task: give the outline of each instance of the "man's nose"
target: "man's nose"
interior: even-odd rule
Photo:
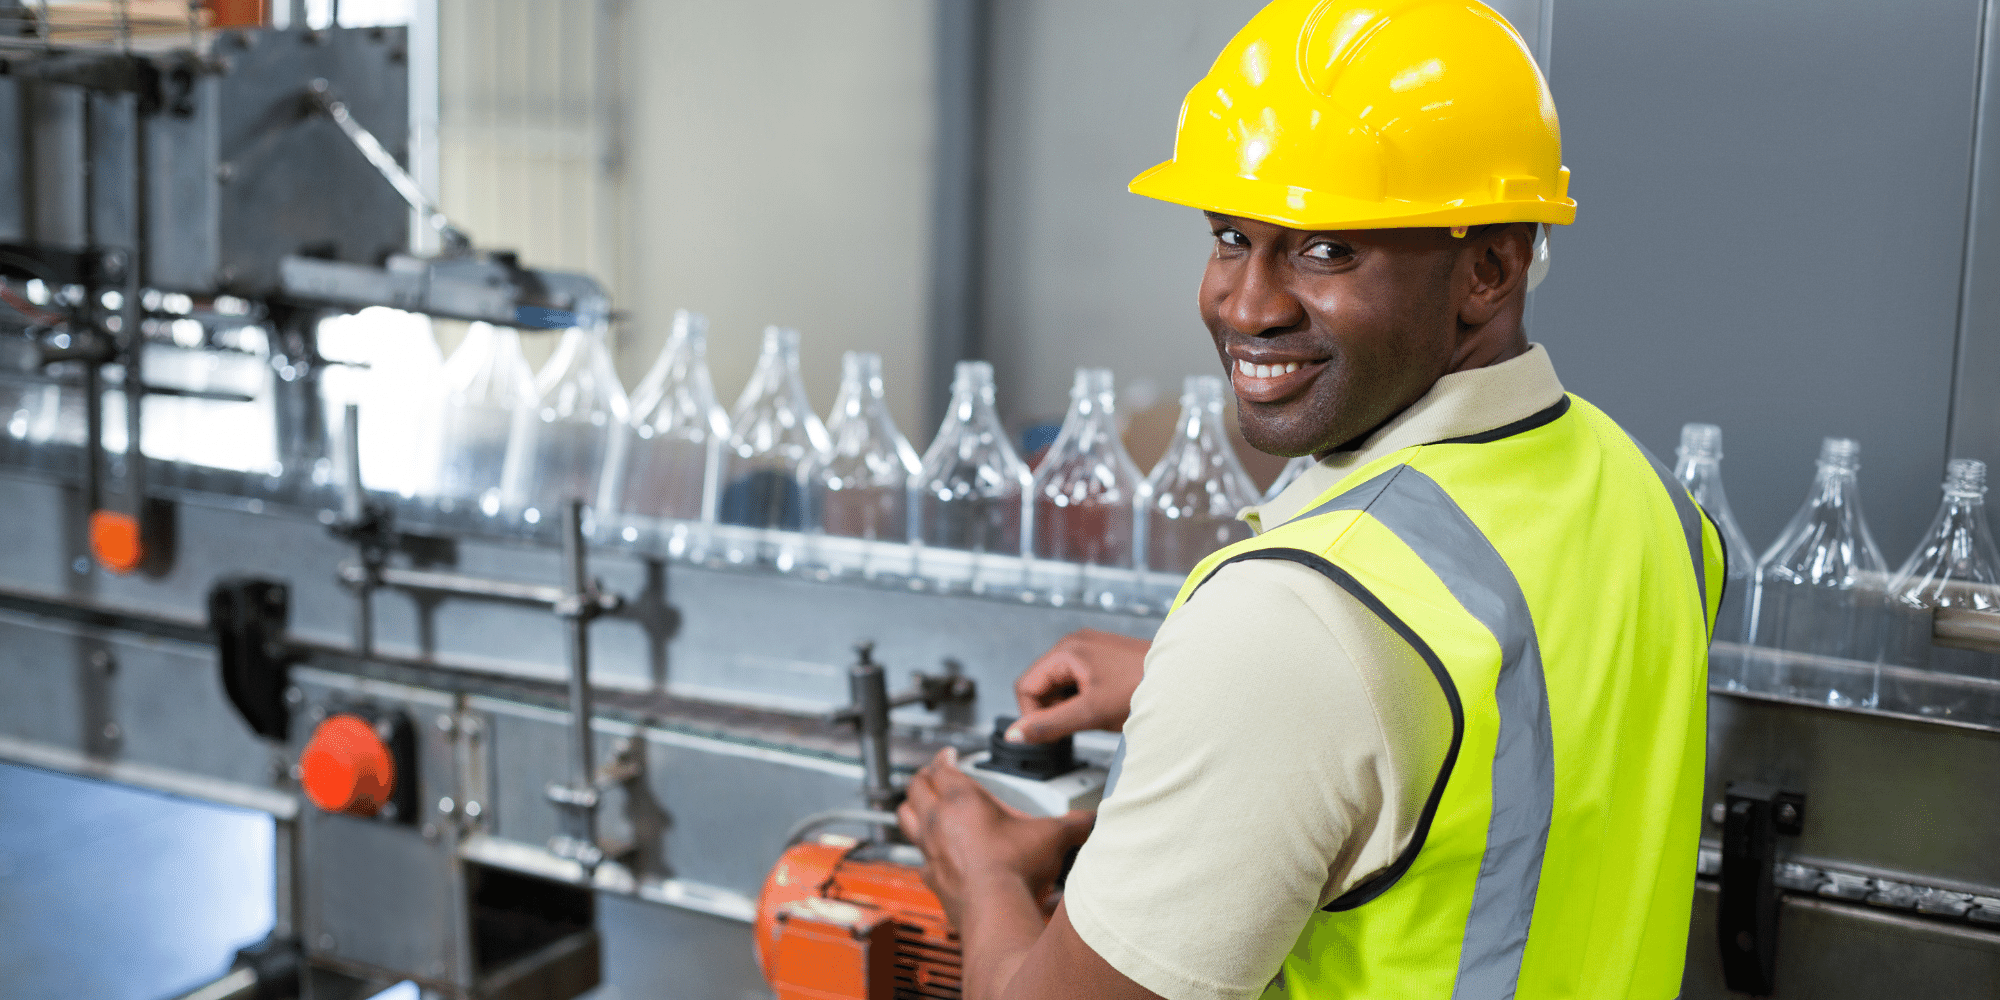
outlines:
[[[1283,279],[1283,264],[1271,254],[1258,253],[1252,256],[1239,271],[1235,283],[1227,289],[1220,313],[1223,320],[1234,332],[1249,336],[1261,336],[1285,331],[1298,326],[1304,319],[1304,308]]]

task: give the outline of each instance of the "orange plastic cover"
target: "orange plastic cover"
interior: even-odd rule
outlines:
[[[868,1000],[872,998],[958,996],[962,986],[960,944],[934,894],[923,883],[920,869],[886,860],[856,860],[850,857],[853,842],[832,838],[795,845],[783,854],[767,880],[759,902],[754,938],[758,959],[767,980],[780,1000]]]
[[[144,556],[141,532],[138,520],[130,514],[105,510],[92,512],[89,523],[92,551],[99,562],[108,569],[121,574],[129,573],[139,566]]]
[[[366,720],[354,715],[340,714],[329,717],[318,726],[300,757],[301,781],[308,798],[323,810],[370,817],[389,801],[395,783],[395,770],[389,748]]]

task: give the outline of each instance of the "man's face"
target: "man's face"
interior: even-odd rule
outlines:
[[[1310,232],[1209,213],[1216,242],[1200,290],[1200,309],[1238,398],[1241,428],[1251,446],[1281,457],[1324,453],[1367,433],[1422,396],[1452,365],[1457,339],[1458,310],[1452,294],[1459,242],[1438,229],[1393,229]]]

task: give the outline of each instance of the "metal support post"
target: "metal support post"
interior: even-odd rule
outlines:
[[[637,777],[642,766],[637,743],[626,743],[615,760],[600,770],[596,765],[592,727],[594,711],[589,680],[588,623],[602,613],[618,606],[618,599],[604,594],[588,575],[583,520],[584,504],[573,498],[565,503],[562,522],[564,570],[563,593],[553,609],[564,618],[567,635],[572,766],[570,784],[550,786],[545,794],[563,812],[565,832],[550,843],[551,852],[578,862],[589,872],[611,855],[626,853],[631,845],[612,845],[609,851],[597,834],[597,811],[604,793]]]
[[[597,846],[596,807],[599,801],[594,786],[595,759],[592,730],[593,708],[589,683],[588,610],[594,610],[595,602],[586,600],[588,589],[582,521],[582,502],[572,499],[564,505],[562,524],[565,597],[557,612],[564,617],[567,639],[573,789],[589,794],[574,797],[567,809],[575,859],[592,868],[602,856]]]
[[[892,779],[889,751],[889,700],[884,669],[872,660],[873,642],[864,642],[857,645],[857,662],[850,667],[849,677],[852,706],[858,728],[862,766],[864,771],[864,795],[870,809],[887,812],[895,808],[900,798]]]
[[[368,502],[361,469],[358,404],[349,403],[344,407],[342,445],[342,515],[338,530],[356,544],[360,554],[359,573],[350,579],[343,573],[344,582],[348,582],[355,596],[353,627],[355,655],[368,656],[373,649],[372,592],[380,583],[386,555],[379,514]]]

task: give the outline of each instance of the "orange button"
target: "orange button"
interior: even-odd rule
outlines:
[[[370,817],[388,802],[394,787],[395,767],[388,747],[366,720],[350,714],[331,715],[318,726],[300,757],[302,783],[308,797],[323,810]]]
[[[92,550],[99,562],[107,568],[119,574],[129,573],[139,566],[144,556],[140,524],[132,515],[99,509],[91,514],[89,525]]]

